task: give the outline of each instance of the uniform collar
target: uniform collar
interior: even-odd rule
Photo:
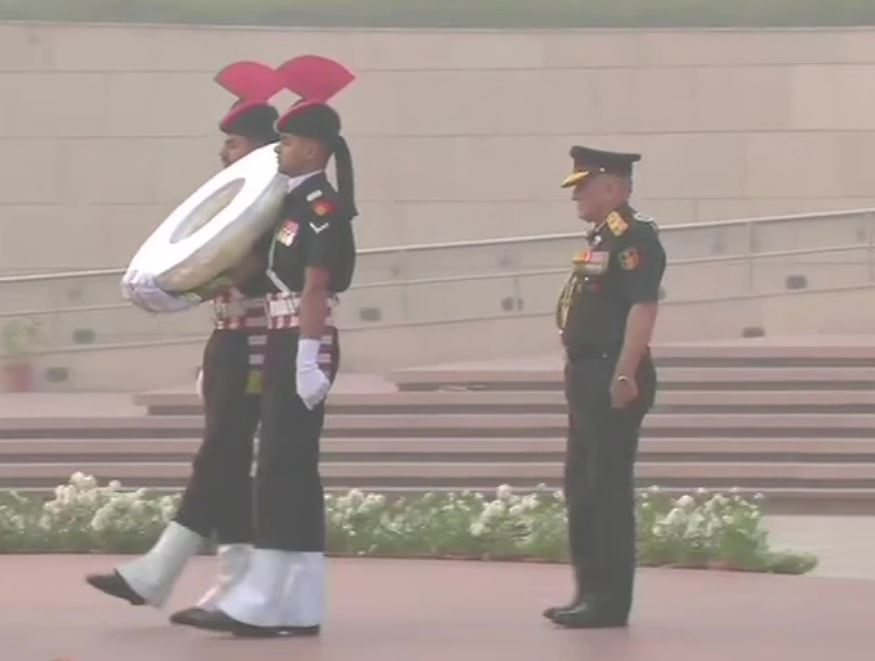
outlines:
[[[287,179],[287,194],[291,193],[297,189],[306,181],[318,175],[324,175],[325,169],[320,169],[312,172]]]
[[[593,228],[589,233],[590,236],[594,236],[602,232],[607,225],[609,219],[612,213],[618,213],[626,220],[631,220],[634,216],[634,211],[628,203],[623,203],[622,205],[613,210],[597,225],[593,226]]]
[[[586,235],[587,239],[599,243],[603,240],[602,236],[605,230],[609,225],[609,221],[612,214],[619,214],[624,220],[629,221],[634,217],[634,211],[628,203],[623,203],[622,205],[611,212],[599,224],[594,226]]]

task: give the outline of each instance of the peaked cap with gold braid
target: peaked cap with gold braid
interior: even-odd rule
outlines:
[[[612,173],[625,176],[631,176],[632,170],[632,164],[641,160],[641,154],[603,151],[576,145],[571,148],[570,155],[574,161],[574,172],[563,180],[561,187],[567,188],[576,186],[590,176],[602,173]]]

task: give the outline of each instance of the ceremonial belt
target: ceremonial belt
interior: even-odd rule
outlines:
[[[252,332],[262,331],[267,328],[267,320],[265,316],[265,303],[263,299],[259,298],[231,299],[227,296],[214,301],[214,321],[216,329],[225,330],[244,330]]]
[[[286,293],[272,293],[265,296],[266,313],[268,318],[268,328],[275,330],[294,328],[299,327],[299,313],[301,296],[300,292],[290,292]],[[334,327],[333,310],[339,303],[337,296],[328,296],[328,315],[324,324],[329,327]]]

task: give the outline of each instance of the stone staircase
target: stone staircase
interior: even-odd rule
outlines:
[[[738,487],[744,493],[764,492],[771,512],[875,512],[875,340],[853,342],[790,342],[780,345],[757,340],[723,344],[659,346],[655,349],[661,384],[656,407],[645,421],[637,466],[640,486],[657,485],[671,492]],[[330,400],[322,456],[322,473],[328,489],[365,488],[394,494],[452,489],[492,490],[503,482],[525,490],[541,483],[560,487],[566,423],[559,358],[546,356],[509,361],[400,370],[390,375],[389,382],[355,377],[339,383]],[[201,407],[188,388],[137,395],[142,415],[14,416],[0,417],[0,488],[50,489],[77,470],[133,486],[173,489],[184,485],[202,428]]]

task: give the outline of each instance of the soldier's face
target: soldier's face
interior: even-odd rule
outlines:
[[[220,154],[221,162],[225,168],[242,158],[255,149],[255,144],[247,138],[239,135],[229,134],[223,144]]]
[[[575,187],[572,198],[576,203],[579,218],[591,223],[599,223],[612,211],[618,207],[629,196],[621,178],[608,174],[598,174],[586,178]]]
[[[291,177],[307,174],[320,167],[319,162],[321,151],[319,142],[312,139],[290,134],[282,134],[276,149],[279,172]]]
[[[600,179],[599,175],[593,175],[586,178],[582,181],[574,188],[572,198],[576,204],[578,216],[581,219],[590,222],[597,222],[596,217],[601,206],[600,200],[603,192],[600,185]]]

